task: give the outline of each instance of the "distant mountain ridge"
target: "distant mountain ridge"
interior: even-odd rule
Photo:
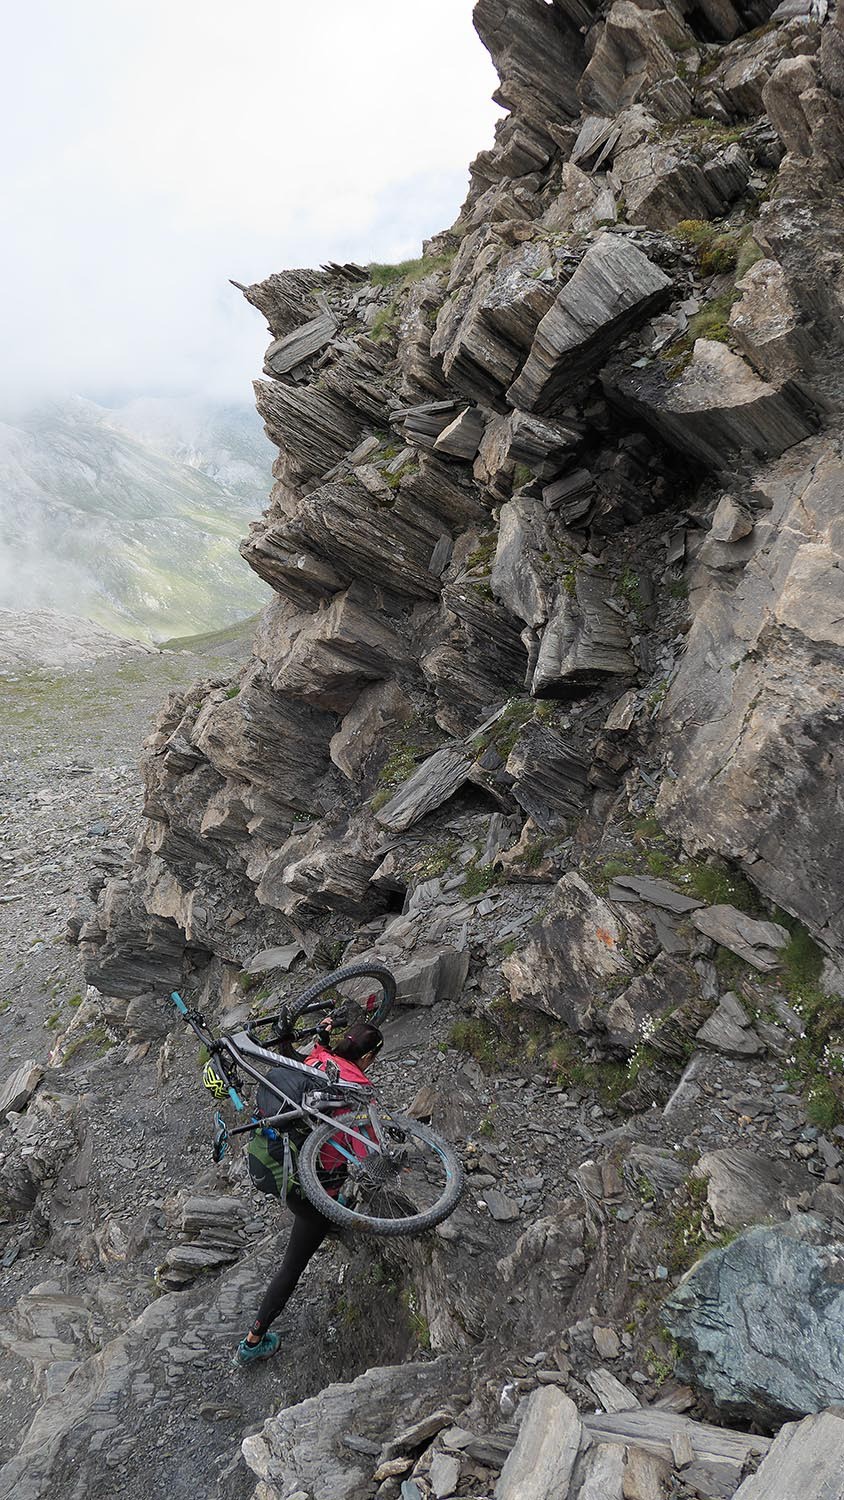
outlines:
[[[238,555],[238,542],[271,482],[271,453],[254,410],[188,400],[140,399],[114,410],[80,398],[40,406],[0,425],[0,606],[17,610],[56,609],[88,618],[110,630],[153,640],[208,631],[256,612],[266,592]]]

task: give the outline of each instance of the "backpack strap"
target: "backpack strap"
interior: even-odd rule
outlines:
[[[281,1198],[285,1202],[288,1192],[288,1186],[291,1176],[292,1159],[289,1134],[285,1134],[284,1139]]]

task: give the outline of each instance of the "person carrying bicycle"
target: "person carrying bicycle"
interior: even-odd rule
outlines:
[[[285,1307],[308,1263],[333,1227],[329,1220],[309,1202],[294,1184],[287,1192],[287,1204],[294,1216],[294,1222],[282,1262],[269,1284],[250,1329],[237,1347],[233,1361],[242,1368],[277,1353],[281,1338],[269,1328]],[[360,1023],[351,1026],[338,1042],[329,1047],[324,1040],[316,1042],[305,1063],[323,1071],[332,1063],[344,1082],[368,1086],[370,1081],[367,1074],[383,1044],[383,1035],[377,1027],[367,1023]],[[343,1155],[330,1145],[322,1151],[320,1163],[326,1174],[326,1187],[333,1198],[339,1195],[345,1173]],[[365,1156],[364,1144],[351,1138],[350,1145],[356,1155]]]

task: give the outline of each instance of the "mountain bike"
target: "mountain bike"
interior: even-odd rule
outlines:
[[[442,1222],[455,1208],[463,1191],[463,1169],[452,1147],[428,1127],[377,1102],[373,1087],[345,1082],[329,1061],[324,1072],[292,1055],[291,1038],[301,1042],[325,1033],[325,1004],[319,997],[346,980],[376,977],[382,985],[382,998],[365,1013],[383,1021],[393,1002],[396,984],[388,971],[372,964],[340,969],[316,982],[276,1016],[259,1018],[242,1028],[215,1036],[202,1016],[173,991],[170,998],[207,1053],[202,1082],[219,1102],[228,1099],[238,1113],[250,1114],[249,1122],[229,1129],[220,1111],[215,1115],[214,1161],[222,1160],[231,1137],[257,1131],[276,1131],[285,1142],[285,1172],[291,1132],[302,1141],[297,1150],[298,1185],[314,1207],[335,1225],[378,1236],[416,1235]],[[275,1113],[250,1109],[242,1095],[251,1085],[272,1098]],[[277,1030],[272,1042],[291,1049],[274,1051],[252,1035],[253,1029],[272,1024]],[[338,1195],[338,1172],[323,1161],[326,1154],[341,1164],[342,1192]],[[321,1023],[315,1020],[317,1009],[323,1013]]]

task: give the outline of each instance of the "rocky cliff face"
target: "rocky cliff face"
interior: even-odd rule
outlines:
[[[585,1397],[584,1353],[657,1363],[659,1282],[679,1281],[690,1249],[750,1223],[718,1195],[741,1171],[778,1218],[809,1208],[822,1226],[842,1217],[836,1144],[842,1048],[838,964],[844,954],[841,771],[842,637],[841,404],[844,35],[824,3],[639,6],[627,0],[478,0],[475,25],[496,62],[506,117],[477,161],[462,216],[410,266],[286,271],[244,290],[272,334],[256,402],[278,452],[269,504],[241,551],[274,592],[242,674],[171,695],[146,746],[144,830],[128,869],[108,882],[80,932],[90,980],[107,999],[109,1020],[143,1045],[160,988],[186,982],[222,1015],[243,1012],[242,972],[258,951],[294,945],[312,967],[375,952],[398,972],[402,1002],[443,1054],[425,1053],[432,1090],[419,1107],[465,1144],[480,1198],[428,1245],[412,1246],[393,1268],[411,1287],[435,1350],[524,1350],[539,1337],[554,1381]],[[496,1495],[666,1496],[674,1471],[697,1465],[697,1495],[732,1495],[763,1447],[710,1448],[673,1428],[639,1447],[629,1418],[585,1444],[577,1414],[557,1391],[527,1415]],[[454,1493],[433,1480],[475,1441],[459,1492],[477,1495],[514,1443],[509,1431],[420,1453],[436,1432],[404,1448],[412,1460],[380,1475],[386,1497],[419,1459],[411,1495]],[[286,1496],[305,1473],[283,1419],[249,1450],[263,1497]],[[762,1166],[722,1159],[738,1137],[706,1117],[719,1092],[751,1131]],[[363,1430],[354,1391],[308,1417],[325,1431]],[[760,1398],[759,1411],[799,1417],[831,1401],[829,1383],[818,1396]],[[542,1434],[548,1424],[570,1467],[542,1490]],[[590,1388],[607,1411],[639,1406],[598,1371]],[[308,1472],[307,1493],[339,1495],[336,1472]],[[766,1152],[798,1173],[770,1186]],[[347,1481],[349,1496],[371,1494],[370,1470]],[[517,1368],[518,1392],[537,1384],[536,1365]],[[460,1385],[450,1365],[430,1402]],[[748,1409],[703,1380],[723,1410]],[[561,1131],[559,1110],[579,1110],[577,1131]],[[474,1422],[490,1403],[476,1377]],[[537,1132],[554,1140],[550,1165],[537,1148]],[[599,1311],[627,1333],[594,1325]]]
[[[273,334],[256,400],[278,454],[270,505],[241,550],[275,594],[239,683],[198,687],[162,713],[145,764],[149,826],[130,878],[87,932],[93,978],[105,991],[123,991],[135,951],[119,912],[147,911],[197,954],[239,962],[237,927],[287,936],[291,920],[312,930],[317,913],[374,916],[414,882],[399,877],[401,839],[454,799],[503,813],[505,833],[521,834],[525,816],[551,841],[610,809],[654,799],[661,824],[690,851],[723,857],[749,876],[762,897],[802,921],[833,956],[843,949],[837,782],[841,685],[838,350],[842,335],[838,237],[840,31],[836,21],[717,5],[694,11],[481,1],[474,19],[501,75],[500,100],[510,111],[472,170],[472,190],[459,220],[409,269],[341,267],[280,273],[245,291]],[[377,877],[389,844],[391,882]]]

